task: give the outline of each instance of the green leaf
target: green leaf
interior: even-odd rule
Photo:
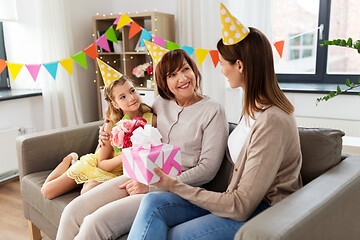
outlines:
[[[360,49],[360,40],[357,40],[354,44],[354,48],[359,49]]]
[[[347,45],[348,47],[352,47],[352,38],[348,38]]]
[[[339,85],[337,85],[337,93],[340,93],[341,91],[341,89]]]
[[[340,45],[341,46],[347,46],[347,44],[345,40],[341,40]]]
[[[345,82],[346,86],[350,87],[350,80],[348,79],[346,79],[346,84]]]
[[[330,91],[329,95],[330,97],[334,97],[335,93],[332,91]]]
[[[350,84],[351,87],[355,87],[355,84],[353,83]]]
[[[360,97],[360,93],[359,91],[359,95]]]
[[[360,77],[358,81],[360,84]]]

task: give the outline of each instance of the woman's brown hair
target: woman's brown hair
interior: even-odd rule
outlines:
[[[113,106],[112,101],[114,101],[112,94],[112,89],[117,85],[122,85],[127,81],[128,81],[132,84],[133,84],[131,80],[127,77],[124,74],[120,79],[113,81],[109,86],[105,87],[104,92],[104,97],[108,104],[107,106],[106,113],[106,117],[110,122],[113,126],[114,125],[123,118],[124,114],[122,110],[118,109]],[[152,112],[152,108],[150,107],[146,104],[145,103],[141,103],[140,107],[142,112],[144,113],[148,112]]]
[[[254,119],[254,112],[262,111],[261,106],[270,106],[275,105],[290,115],[294,111],[294,107],[286,97],[280,88],[275,74],[272,50],[270,43],[264,34],[255,28],[250,27],[250,33],[241,41],[233,45],[224,45],[221,38],[217,45],[217,48],[224,59],[233,64],[238,60],[242,61],[244,68],[244,103],[243,114],[247,115]],[[256,103],[262,105],[257,107]]]
[[[158,64],[157,64],[155,72],[155,77],[157,85],[157,89],[160,96],[165,99],[175,99],[175,97],[168,87],[167,82],[167,77],[174,72],[180,69],[183,65],[184,58],[190,66],[194,73],[196,77],[196,82],[195,91],[201,91],[201,75],[195,63],[192,59],[184,50],[180,49],[176,49],[168,52],[163,56]]]

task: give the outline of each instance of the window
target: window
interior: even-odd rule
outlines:
[[[344,84],[347,77],[353,82],[357,82],[360,77],[360,54],[354,49],[347,48],[336,46],[330,46],[320,47],[319,43],[325,40],[331,40],[340,38],[347,40],[350,36],[354,41],[360,39],[360,31],[358,27],[360,7],[357,1],[331,0],[273,0],[273,11],[272,37],[273,41],[285,40],[282,59],[274,53],[275,64],[275,68],[279,82],[288,83],[309,83]]]
[[[5,48],[4,43],[3,29],[2,22],[0,22],[0,59],[6,60]],[[6,69],[4,69],[0,75],[0,89],[7,89],[9,88],[8,81],[8,73]]]

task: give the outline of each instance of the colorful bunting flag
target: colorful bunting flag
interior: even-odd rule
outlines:
[[[87,69],[86,55],[85,54],[82,50],[81,52],[79,52],[76,54],[72,56],[71,57],[82,66],[86,69]]]
[[[11,63],[7,62],[7,65],[11,75],[13,79],[14,82],[17,76],[24,64],[19,64]]]
[[[153,43],[159,46],[163,46],[166,42],[167,41],[162,38],[155,35],[153,35]]]
[[[0,75],[4,69],[5,69],[7,64],[5,60],[1,59],[0,60]]]
[[[195,49],[192,47],[187,46],[183,45],[181,45],[181,49],[182,49],[187,52],[190,57],[193,53]]]
[[[99,57],[98,56],[96,49],[96,46],[94,42],[91,44],[82,51],[87,54],[87,55],[95,60]]]
[[[280,56],[281,59],[282,57],[283,50],[284,46],[284,42],[286,41],[282,40],[280,41],[278,41],[274,43],[274,45],[276,49]]]
[[[108,30],[105,33],[107,39],[113,42],[118,43],[116,35],[114,30],[112,26],[110,26]]]
[[[58,62],[52,62],[54,63],[43,64],[44,66],[48,71],[54,79],[55,81],[56,79],[58,64]]]
[[[95,42],[96,44],[105,50],[109,52],[110,52],[110,50],[107,38],[106,39],[106,34],[104,34],[98,38]]]
[[[129,33],[129,37],[128,38],[130,39],[140,31],[141,31],[142,27],[135,22],[133,21],[131,25]]]
[[[196,48],[195,51],[199,66],[199,67],[201,66],[209,51],[205,49]]]
[[[41,66],[41,64],[36,64],[38,65],[24,65],[26,66],[34,81],[35,83]]]
[[[168,50],[172,50],[179,49],[180,48],[180,44],[175,43],[170,41],[167,41],[167,48]]]
[[[118,16],[114,22],[113,25],[117,25],[119,22],[119,20],[121,16],[121,14],[119,15]]]
[[[219,61],[219,55],[218,50],[210,50],[209,52],[213,62],[215,69]]]
[[[128,24],[129,22],[130,24],[133,20],[125,14],[123,14],[120,16],[120,20],[119,18],[118,23],[116,29],[117,30],[122,27]]]
[[[99,59],[97,59],[97,61],[105,86],[109,86],[113,81],[120,79],[120,78],[122,75],[121,73],[115,70],[115,69],[108,65],[106,63]]]
[[[59,62],[70,75],[72,75],[73,69],[73,60],[71,57],[60,61]]]
[[[140,47],[144,46],[144,41],[142,40],[146,40],[149,41],[152,37],[151,33],[146,30],[147,29],[142,29],[140,40]]]

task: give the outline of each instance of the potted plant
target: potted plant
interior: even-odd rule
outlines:
[[[360,87],[360,79],[359,77],[358,83],[351,83],[349,79],[346,79],[345,85],[348,87],[346,89],[342,89],[338,84],[337,86],[337,90],[335,91],[331,91],[326,95],[317,99],[316,104],[317,104],[322,101],[327,101],[332,98],[345,93],[349,91],[350,90]],[[360,40],[353,42],[352,38],[349,38],[347,41],[344,39],[327,40],[320,43],[320,46],[333,45],[350,48],[355,49],[360,55]],[[360,97],[360,93],[359,91],[359,95]]]
[[[115,33],[118,43],[113,42],[115,43],[113,43],[114,48],[114,52],[123,52],[123,47],[122,36],[122,32],[120,30],[116,30]]]

